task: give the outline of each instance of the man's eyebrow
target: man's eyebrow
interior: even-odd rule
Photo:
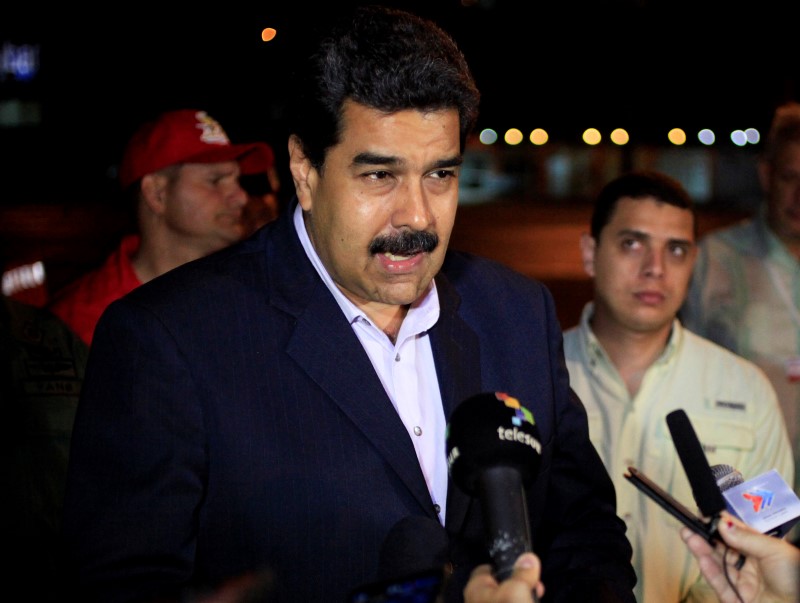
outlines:
[[[458,155],[453,157],[449,158],[442,159],[434,163],[433,169],[454,167],[462,165],[463,161],[463,155]]]
[[[621,237],[633,237],[639,239],[644,239],[652,237],[650,234],[640,230],[633,229],[627,228],[623,228],[616,232],[614,236]]]
[[[353,159],[352,165],[381,165],[394,166],[403,164],[403,160],[396,156],[383,155],[371,152],[363,152],[356,155]],[[439,169],[460,166],[463,162],[463,156],[459,154],[455,156],[438,160],[431,167],[431,169]]]
[[[401,159],[395,156],[383,155],[371,152],[363,152],[356,155],[353,159],[352,164],[355,165],[396,165],[401,163]]]
[[[626,236],[635,238],[641,240],[652,239],[652,234],[640,230],[632,229],[622,229],[616,233],[616,237],[624,237]],[[695,244],[695,241],[691,239],[679,238],[674,237],[668,239],[668,243],[673,244],[679,244],[691,246]]]

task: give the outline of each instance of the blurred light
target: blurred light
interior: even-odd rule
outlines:
[[[479,135],[479,139],[481,143],[488,145],[494,144],[498,140],[498,136],[495,130],[487,128],[481,131]]]
[[[549,137],[546,131],[540,128],[535,128],[531,133],[529,138],[531,143],[538,146],[547,143],[549,139]]]
[[[734,130],[730,136],[731,140],[735,145],[740,146],[745,146],[747,143],[747,137],[744,131],[740,130]]]
[[[625,129],[621,128],[617,128],[612,131],[610,135],[610,138],[612,142],[618,145],[626,145],[629,141],[629,135]]]
[[[510,145],[517,145],[521,143],[524,137],[520,129],[512,128],[507,130],[504,137],[505,142]]]
[[[276,37],[277,33],[276,29],[269,27],[262,29],[261,37],[262,41],[267,42],[271,41]]]
[[[670,142],[676,145],[684,145],[687,139],[685,132],[680,128],[674,128],[669,131],[667,138]]]
[[[715,135],[713,131],[709,129],[702,129],[698,134],[698,139],[702,144],[707,145],[713,145],[715,141]]]
[[[40,48],[38,44],[28,44],[16,45],[9,42],[4,42],[0,51],[0,83],[8,76],[19,81],[28,81],[33,80],[38,73],[40,68],[39,55]]]
[[[757,144],[760,140],[760,134],[758,130],[754,128],[749,128],[745,130],[745,135],[748,143],[753,144]]]
[[[602,137],[600,133],[597,129],[593,128],[589,128],[583,132],[582,139],[586,144],[592,145],[596,145],[601,141]]]
[[[42,261],[36,261],[36,262],[15,267],[8,270],[2,273],[2,294],[6,296],[12,296],[26,289],[32,289],[45,283],[45,269]]]
[[[42,108],[40,102],[32,100],[24,100],[17,98],[11,98],[6,100],[0,100],[0,128],[26,126],[40,125],[42,121]],[[2,79],[0,76],[0,89],[2,86]]]

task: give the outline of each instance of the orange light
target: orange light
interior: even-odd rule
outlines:
[[[264,42],[268,42],[272,40],[276,37],[277,33],[276,29],[269,27],[262,29],[261,37]]]

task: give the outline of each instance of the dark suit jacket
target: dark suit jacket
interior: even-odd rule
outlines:
[[[376,579],[379,553],[388,530],[405,515],[436,516],[410,439],[349,323],[303,252],[288,211],[245,242],[178,268],[140,287],[108,308],[96,330],[74,429],[65,511],[65,534],[86,600],[134,601],[182,588],[202,588],[248,572],[270,570],[277,601],[341,603],[351,588]],[[623,522],[616,516],[613,485],[589,440],[585,409],[570,389],[553,299],[544,286],[485,259],[450,251],[437,281],[442,314],[430,334],[446,417],[465,398],[483,391],[505,391],[519,398],[534,414],[543,444],[541,468],[527,495],[534,549],[543,560],[548,601],[597,600],[602,591],[632,602],[633,571]],[[458,600],[468,571],[487,560],[479,505],[450,484],[446,519],[456,571],[451,591]]]

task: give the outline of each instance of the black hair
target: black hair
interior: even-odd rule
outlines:
[[[289,107],[289,132],[299,138],[305,154],[317,169],[322,168],[327,150],[340,141],[342,104],[348,99],[387,113],[408,109],[427,111],[455,108],[459,112],[461,152],[477,120],[480,95],[464,56],[450,35],[432,21],[402,10],[374,5],[356,7],[346,18],[339,20],[321,40],[293,81],[295,96]]]
[[[663,203],[690,210],[695,218],[695,204],[682,184],[677,180],[661,172],[640,170],[627,173],[620,176],[609,182],[602,188],[595,201],[591,221],[591,236],[598,241],[601,231],[609,222],[616,208],[618,201],[624,197],[638,199],[649,197]],[[695,232],[698,227],[695,220]]]

